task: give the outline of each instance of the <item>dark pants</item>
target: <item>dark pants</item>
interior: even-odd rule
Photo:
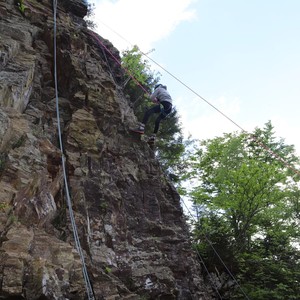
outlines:
[[[160,104],[153,107],[147,110],[144,115],[142,123],[146,125],[147,122],[150,116],[154,113],[160,113],[155,122],[154,134],[156,134],[158,131],[160,123],[160,121],[164,119],[172,110],[172,105],[170,102],[164,101],[165,102],[161,102],[161,106]],[[163,107],[163,110],[161,107],[162,104]]]

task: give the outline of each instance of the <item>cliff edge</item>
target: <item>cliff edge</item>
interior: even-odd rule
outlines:
[[[68,181],[75,221],[95,299],[211,299],[203,281],[199,264],[190,244],[188,230],[180,203],[180,197],[171,183],[167,180],[147,143],[133,141],[127,128],[136,122],[136,118],[122,90],[123,71],[111,54],[119,59],[119,53],[110,42],[89,31],[83,19],[87,12],[86,4],[79,0],[65,0],[57,2],[57,69],[60,121]],[[75,246],[71,219],[66,201],[66,193],[58,137],[54,73],[54,31],[53,2],[48,0],[25,0],[18,3],[11,0],[0,0],[0,299],[88,299],[82,269],[82,262]]]

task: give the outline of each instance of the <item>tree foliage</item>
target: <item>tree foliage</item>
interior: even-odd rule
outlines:
[[[95,3],[92,3],[88,1],[90,0],[86,0],[84,1],[87,6],[87,14],[84,18],[84,19],[88,28],[93,30],[96,29],[97,26],[94,20],[95,12]]]
[[[131,50],[127,50],[122,53],[122,65],[126,72],[124,87],[126,93],[128,94],[136,115],[139,120],[141,121],[146,110],[153,106],[153,104],[150,100],[149,97],[154,87],[160,80],[160,73],[151,70],[151,67],[146,59],[143,59],[143,54],[136,45]],[[170,115],[161,122],[158,140],[156,144],[156,152],[157,156],[160,161],[162,166],[171,179],[178,182],[184,165],[183,157],[187,147],[192,141],[189,139],[185,140],[182,133],[179,115],[175,107]],[[145,129],[145,134],[152,134],[154,127],[154,122],[159,115],[155,114],[151,116]]]
[[[143,58],[143,53],[139,50],[138,46],[134,45],[132,49],[123,51],[122,56],[122,67],[128,71],[125,76],[126,80],[124,86],[132,80],[136,85],[137,81],[140,85],[145,85],[146,89],[150,85],[156,84],[159,79],[158,74],[151,70],[151,68],[147,60]]]
[[[139,119],[142,118],[145,111],[151,104],[148,96],[155,85],[160,80],[159,73],[152,71],[150,66],[147,60],[143,58],[143,53],[139,50],[138,46],[134,45],[132,49],[123,51],[122,54],[122,66],[125,71],[125,80],[123,84],[125,93],[128,95],[134,109],[135,113]]]
[[[195,154],[189,158],[191,167],[189,178],[196,178],[199,184],[190,193],[200,215],[199,219],[195,226],[194,234],[197,241],[197,246],[210,271],[229,274],[213,249],[216,249],[231,272],[236,275],[250,299],[296,299],[300,293],[299,283],[300,279],[299,250],[295,245],[300,245],[300,234],[297,228],[299,221],[299,175],[292,171],[291,164],[295,169],[300,159],[295,155],[293,147],[285,144],[283,140],[278,140],[274,137],[273,126],[269,121],[263,129],[256,129],[253,134],[237,133],[225,134],[221,137],[203,141]],[[221,290],[225,299],[245,299],[240,289]],[[283,163],[284,159],[288,164]]]

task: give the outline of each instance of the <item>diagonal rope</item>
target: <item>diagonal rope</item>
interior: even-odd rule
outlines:
[[[295,173],[299,175],[300,175],[300,170],[291,165],[290,163],[283,159],[280,155],[276,153],[270,148],[266,145],[257,139],[254,135],[249,133],[238,124],[219,109],[186,84],[180,79],[176,76],[174,75],[150,57],[147,54],[140,50],[141,53],[156,65],[168,74],[194,94],[199,98],[205,102],[237,127],[244,133],[249,135],[251,139],[259,145],[266,150],[269,155],[273,155],[275,159],[276,159],[284,164],[287,168],[291,170]],[[132,46],[133,44],[127,40],[121,35],[114,30],[106,24],[101,21],[100,22],[106,27]],[[143,88],[138,82],[137,84]],[[112,53],[109,54],[113,55]],[[134,81],[137,82],[137,80]]]
[[[54,20],[54,68],[55,91],[56,103],[57,123],[59,142],[61,154],[61,159],[64,178],[65,189],[66,193],[67,202],[73,233],[76,247],[82,263],[82,270],[85,283],[86,287],[87,295],[89,300],[95,300],[94,295],[92,287],[89,278],[85,262],[84,255],[80,243],[79,237],[72,207],[72,204],[69,191],[65,161],[64,151],[63,147],[61,130],[60,123],[59,103],[58,94],[57,70],[56,38],[57,24],[56,16],[57,14],[57,0],[53,0]]]
[[[225,263],[215,248],[205,234],[204,235],[204,236],[209,245],[211,246],[214,252],[217,256],[220,261],[230,276],[239,288],[247,300],[251,300],[250,299],[244,291],[241,286],[238,282],[235,277],[226,265]],[[193,219],[196,223],[197,221],[193,215],[190,210],[187,206],[182,198],[181,199],[182,203],[183,203],[190,215]],[[201,254],[198,251],[199,255]]]
[[[236,126],[244,133],[248,134],[254,142],[258,143],[262,148],[266,150],[268,154],[273,155],[275,159],[281,162],[288,168],[299,175],[300,175],[300,171],[298,170],[276,153],[270,148],[260,141],[252,134],[250,134],[239,125],[226,115],[220,110],[199,94],[196,92],[181,80],[175,76],[151,58],[145,53],[141,52],[144,55],[163,70],[183,85],[189,90],[196,95],[196,96],[204,101]],[[125,69],[125,70],[134,81],[139,86],[148,94],[148,93],[135,77],[131,74],[129,70],[123,67],[120,62],[106,46],[102,42],[96,35],[96,34],[90,31],[90,35],[94,36],[94,37],[106,50],[119,65]],[[250,299],[249,298],[242,289],[237,281],[233,275],[227,267],[222,259],[206,236],[205,238],[224,266],[228,273],[239,287],[246,298],[246,299]]]
[[[295,173],[299,175],[300,175],[300,171],[293,166],[282,158],[281,156],[276,153],[270,148],[257,139],[254,135],[249,133],[238,124],[229,117],[219,109],[207,100],[194,90],[191,88],[180,79],[176,76],[174,75],[142,51],[140,51],[141,53],[155,64],[164,71],[193,93],[199,98],[205,102],[218,112],[224,117],[236,126],[244,133],[248,134],[253,141],[260,145],[263,148],[271,155],[273,155],[277,160],[281,161],[284,165]],[[114,30],[106,24],[101,21],[100,22],[117,35],[125,41],[130,44],[133,45],[121,35]],[[138,82],[137,84],[143,88]],[[137,82],[136,78],[134,81]],[[113,55],[111,52],[109,54]]]
[[[215,106],[208,101],[206,99],[196,92],[181,80],[170,72],[165,68],[150,57],[147,54],[140,50],[141,54],[148,58],[151,61],[160,68],[176,80],[184,86],[198,97],[204,101],[209,105],[212,107],[226,118],[240,129],[243,131],[245,131],[245,130],[230,118],[226,115],[220,110]],[[110,30],[113,32],[126,42],[133,46],[133,44],[127,40],[121,35],[114,30],[109,26],[103,22],[102,21],[98,21],[100,22]]]
[[[86,267],[84,260],[84,256],[81,248],[77,230],[74,216],[72,208],[72,204],[70,198],[65,167],[65,159],[63,155],[63,147],[61,135],[60,123],[59,110],[58,100],[57,77],[56,52],[56,12],[57,0],[53,0],[54,5],[54,42],[55,78],[56,105],[57,111],[58,132],[59,138],[60,147],[62,154],[62,164],[68,205],[69,209],[70,217],[73,229],[75,243],[81,258],[83,266],[83,273],[87,288],[87,291],[89,299],[94,299],[92,288],[89,279]],[[182,81],[160,65],[144,53],[141,53],[146,56],[163,70],[183,85],[197,96],[208,104],[221,114],[240,129],[244,132],[246,132],[245,130],[220,110],[196,92],[187,85]],[[299,174],[300,172],[291,166],[283,159],[279,155],[275,153],[269,148],[261,143],[268,152],[272,153],[277,158],[291,169]],[[232,274],[226,266],[221,258],[209,240],[205,237],[221,261],[226,269],[240,288],[241,288],[236,280]],[[97,36],[92,33],[92,34],[112,56],[114,59],[115,57],[111,52],[100,40]],[[127,69],[126,70],[134,81],[148,94],[149,94]],[[254,139],[254,141],[258,142],[254,136],[250,136]],[[249,299],[242,289],[241,289],[246,298]],[[120,64],[119,60],[115,60]]]
[[[126,71],[126,72],[131,78],[146,94],[150,96],[150,94],[140,83],[129,70],[130,69],[125,68],[120,61],[105,45],[97,35],[96,33],[90,30],[88,33],[97,41],[99,45],[103,47],[111,56],[120,66],[122,68]]]

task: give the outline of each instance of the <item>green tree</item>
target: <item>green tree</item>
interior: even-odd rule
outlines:
[[[88,28],[93,30],[96,29],[97,26],[94,20],[95,14],[95,3],[92,3],[88,0],[84,0],[84,1],[87,6],[87,13],[84,19]]]
[[[256,129],[253,134],[238,133],[226,134],[220,137],[203,141],[198,150],[190,159],[191,170],[189,177],[198,179],[199,185],[192,190],[191,195],[195,204],[201,207],[199,221],[195,226],[194,234],[198,242],[198,247],[211,271],[227,272],[211,246],[219,251],[224,262],[240,281],[247,293],[250,299],[295,299],[300,293],[299,283],[300,277],[299,252],[295,246],[296,241],[299,246],[300,238],[299,232],[295,226],[299,222],[295,208],[299,202],[299,190],[298,185],[299,175],[292,171],[299,162],[299,158],[295,155],[293,147],[285,144],[283,140],[277,140],[274,135],[272,123],[268,122],[263,129]],[[226,299],[244,299],[244,296],[239,289],[232,289],[228,297],[228,291],[221,291]]]
[[[150,66],[147,60],[143,58],[143,53],[139,50],[138,46],[134,45],[132,49],[128,50],[122,52],[122,66],[125,71],[125,80],[123,84],[124,92],[129,96],[129,100],[133,107],[135,113],[139,120],[141,119],[146,109],[152,105],[151,101],[149,100],[149,96],[153,88],[158,82],[160,80],[159,73],[152,71]]]
[[[127,50],[122,53],[122,66],[126,72],[124,85],[124,92],[128,95],[133,106],[134,111],[138,119],[142,120],[145,111],[153,105],[149,98],[150,95],[155,85],[160,81],[159,72],[152,71],[150,65],[147,60],[143,58],[144,55],[136,45],[131,50]],[[165,119],[161,123],[159,135],[159,139],[156,144],[156,154],[163,168],[172,180],[179,182],[180,174],[183,170],[183,166],[185,166],[183,158],[187,147],[192,141],[190,139],[184,140],[181,127],[179,115],[175,107],[170,115]],[[155,119],[157,118],[157,115],[152,115],[147,125],[145,133],[149,134],[153,132]]]
[[[145,101],[150,104],[149,100],[147,96],[151,93],[151,91],[154,86],[160,79],[160,75],[158,72],[152,71],[150,65],[147,60],[143,58],[144,54],[139,50],[138,46],[134,45],[132,49],[123,51],[121,61],[122,59],[122,66],[125,71],[125,80],[123,84],[125,91],[129,96],[137,113],[141,114],[140,104]]]
[[[140,51],[137,45],[134,45],[132,49],[123,51],[122,54],[122,66],[127,72],[125,76],[126,80],[125,79],[124,88],[132,79],[136,85],[137,81],[140,85],[144,85],[148,88],[148,85],[155,84],[159,79],[158,73],[152,72],[150,65],[146,59],[143,59],[144,54]]]

